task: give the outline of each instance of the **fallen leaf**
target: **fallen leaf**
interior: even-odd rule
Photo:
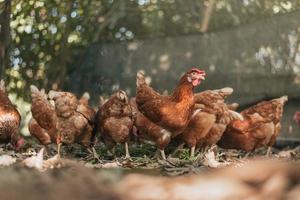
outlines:
[[[63,163],[59,156],[57,155],[56,155],[52,157],[47,160],[46,159],[43,163],[43,170],[51,169],[56,168],[61,168],[63,164]]]
[[[296,156],[296,152],[292,150],[285,150],[287,151],[282,151],[278,153],[278,157],[280,158],[284,158],[289,159],[297,157]]]
[[[117,168],[121,167],[121,164],[120,163],[116,161],[117,162],[112,162],[103,164],[102,167],[103,168]]]
[[[43,156],[44,148],[42,148],[36,156],[34,156],[27,158],[24,160],[23,161],[24,165],[30,168],[35,168],[41,171],[43,170]]]
[[[211,149],[209,149],[207,153],[204,156],[203,162],[202,160],[203,165],[208,166],[206,167],[216,168],[228,165],[228,163],[222,163],[216,160],[215,152]]]

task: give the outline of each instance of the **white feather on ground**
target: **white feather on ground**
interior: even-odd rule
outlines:
[[[24,160],[23,161],[24,165],[30,168],[35,168],[41,171],[42,171],[43,167],[43,158],[44,148],[42,148],[36,156],[34,156],[27,158]]]
[[[13,156],[7,155],[1,155],[0,158],[0,166],[9,166],[15,163],[16,162],[16,158],[11,157]]]

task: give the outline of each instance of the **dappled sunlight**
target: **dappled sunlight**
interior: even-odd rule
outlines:
[[[288,0],[115,0],[0,0],[0,171],[0,185],[5,188],[0,194],[0,199],[72,199],[145,200],[167,199],[182,200],[200,199],[207,200],[249,199],[299,199],[300,191],[299,161],[300,155],[300,0]]]
[[[169,55],[165,54],[161,55],[160,55],[159,59],[160,63],[160,69],[164,71],[168,71],[169,70],[171,66],[169,65],[171,65]]]

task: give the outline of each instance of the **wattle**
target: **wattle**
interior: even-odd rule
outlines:
[[[202,82],[198,79],[196,79],[192,81],[192,85],[195,86],[197,86]]]

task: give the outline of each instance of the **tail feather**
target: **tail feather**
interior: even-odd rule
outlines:
[[[141,85],[146,83],[145,80],[145,72],[141,70],[137,72],[137,82],[136,83],[138,87]]]
[[[226,88],[219,89],[219,93],[220,92],[227,96],[231,95],[233,92],[234,91],[233,88],[229,87],[224,87]]]
[[[30,85],[30,89],[31,93],[35,93],[39,92],[39,90],[36,86],[32,85]]]
[[[115,94],[117,94],[117,98],[121,101],[126,102],[124,103],[128,103],[128,97],[125,91],[121,90],[120,90]]]
[[[234,120],[235,119],[244,120],[244,117],[239,113],[235,111],[231,110],[228,111],[231,113],[231,114]]]
[[[85,92],[81,97],[79,100],[80,104],[88,105],[89,103],[90,98],[90,94],[87,92]]]
[[[103,96],[99,96],[99,101],[98,105],[99,109],[102,105],[104,105],[107,100],[107,98],[106,100]]]
[[[48,93],[48,97],[51,99],[53,99],[57,98],[60,94],[59,92],[52,90],[51,89]]]
[[[277,101],[282,104],[286,103],[288,100],[288,96],[286,95],[284,96],[283,96],[279,98],[275,99]]]
[[[231,110],[236,111],[239,106],[239,104],[235,102],[236,103],[227,104],[227,107]]]
[[[81,98],[83,98],[87,100],[91,99],[90,98],[90,94],[87,92],[85,92],[82,96]]]

